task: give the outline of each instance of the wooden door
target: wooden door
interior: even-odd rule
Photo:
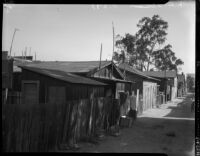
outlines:
[[[144,82],[143,85],[143,111],[145,111],[145,110],[153,108],[153,106],[157,105],[155,104],[156,102],[156,84],[149,82]]]
[[[22,92],[23,100],[23,104],[38,104],[39,102],[39,81],[22,81]]]

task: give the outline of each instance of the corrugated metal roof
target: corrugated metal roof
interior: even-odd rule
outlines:
[[[26,66],[39,68],[46,69],[53,69],[55,70],[68,72],[73,73],[87,73],[95,69],[98,69],[99,67],[99,61],[75,61],[77,62],[71,61],[46,61],[42,62],[35,62],[37,63],[32,62]],[[110,64],[112,62],[108,61],[101,61],[101,67],[103,67]]]
[[[123,63],[119,64],[118,66],[121,70],[125,70],[124,69],[129,72],[135,74],[136,74],[145,78],[154,80],[158,81],[160,81],[156,79],[148,76],[142,72],[133,67],[130,66],[130,65]]]
[[[70,83],[79,84],[97,85],[107,85],[107,84],[93,80],[85,77],[74,74],[68,73],[61,71],[59,71],[47,69],[36,68],[27,66],[18,66],[21,67],[23,69],[29,70],[34,72],[38,73],[54,78],[65,81]]]
[[[160,78],[166,78],[164,77],[173,78],[177,76],[177,75],[176,71],[165,71],[167,72],[163,71],[147,71],[143,72],[143,73],[149,76]]]

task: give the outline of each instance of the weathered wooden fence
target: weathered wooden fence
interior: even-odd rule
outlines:
[[[11,152],[30,152],[47,151],[54,150],[59,147],[60,144],[66,144],[75,143],[83,139],[87,139],[93,137],[97,134],[97,129],[102,129],[107,130],[112,125],[116,124],[116,117],[118,114],[116,109],[119,108],[119,101],[108,98],[96,98],[92,99],[87,99],[72,101],[62,104],[57,105],[52,103],[42,104],[37,105],[23,104],[13,105],[9,104],[3,105],[2,110],[3,120],[3,150]]]
[[[127,115],[128,112],[131,107],[133,110],[137,110],[137,114],[140,115],[143,113],[143,99],[142,95],[139,95],[138,102],[137,104],[137,96],[133,95],[130,96],[126,95],[128,96],[124,97],[125,99],[120,101],[120,115],[122,116]]]
[[[121,102],[120,113],[121,116],[126,115],[128,112],[130,108],[130,106],[133,110],[137,110],[137,115],[141,115],[142,114],[144,110],[143,107],[144,107],[143,104],[143,96],[141,95],[139,95],[138,105],[137,103],[136,105],[137,97],[134,95],[130,96],[127,96],[125,100],[123,101],[125,102]],[[156,101],[154,102],[156,102],[155,106],[158,107],[162,104],[166,103],[165,102],[164,97],[165,96],[161,94],[156,96]]]
[[[7,99],[6,103],[9,104],[20,104],[21,102],[21,95],[22,97],[21,92],[13,91],[8,91]],[[4,103],[5,99],[5,95],[6,95],[5,91],[2,91],[2,103]]]

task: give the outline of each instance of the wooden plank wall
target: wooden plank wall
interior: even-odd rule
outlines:
[[[144,82],[143,85],[143,111],[150,109],[154,107],[156,107],[156,101],[157,87],[156,83],[146,82]]]
[[[78,141],[87,139],[95,136],[98,129],[108,130],[110,126],[116,124],[116,120],[117,116],[116,109],[118,105],[117,100],[113,100],[109,98],[95,98],[91,99],[86,99],[71,101],[61,104],[49,104],[51,103],[37,105],[33,104],[8,105],[3,105],[2,109],[3,115],[3,150],[11,152],[28,152],[49,151],[53,150],[54,151],[58,148],[60,144],[73,144],[78,142]]]

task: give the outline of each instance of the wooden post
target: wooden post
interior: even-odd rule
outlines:
[[[137,89],[137,93],[136,102],[136,112],[139,104],[139,89]]]
[[[90,111],[89,125],[89,137],[91,137],[92,124],[93,112],[92,114],[93,109],[94,99],[94,90],[93,90],[90,97],[91,106]]]
[[[8,95],[8,88],[6,88],[5,91],[5,97],[4,104],[6,104]]]

